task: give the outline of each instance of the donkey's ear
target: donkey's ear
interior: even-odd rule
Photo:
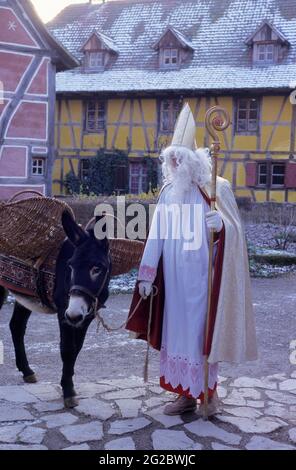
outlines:
[[[68,238],[73,245],[78,246],[82,244],[83,242],[87,240],[88,236],[87,232],[82,229],[76,222],[73,218],[69,211],[65,210],[62,215],[62,224],[65,232]]]

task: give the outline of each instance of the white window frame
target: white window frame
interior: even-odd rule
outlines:
[[[104,52],[102,51],[90,51],[92,52],[88,52],[88,67],[93,69],[96,68],[103,68],[104,64]]]
[[[147,166],[142,163],[136,163],[136,162],[130,164],[129,175],[129,185],[130,193],[134,194],[140,194],[144,192],[145,190],[144,185],[145,181],[147,183],[148,174],[147,173]],[[136,193],[134,192],[132,193],[132,179],[133,177],[137,178],[138,184],[137,192]],[[132,171],[135,165],[139,165],[140,169],[139,174],[137,175],[133,174]]]
[[[258,164],[257,182],[257,185],[260,186],[266,187],[268,183],[268,166],[267,164],[262,162]],[[265,177],[265,183],[261,183],[260,180],[261,177]],[[261,170],[264,168],[264,171]]]
[[[178,48],[164,48],[163,51],[163,64],[161,64],[165,67],[177,67],[179,63],[179,52]],[[175,62],[173,62],[173,59],[175,59]],[[165,61],[168,60],[168,62]]]
[[[36,177],[40,177],[45,175],[45,166],[46,162],[44,158],[36,157],[32,157],[32,165],[31,172],[32,176]],[[40,170],[41,172],[38,171]]]

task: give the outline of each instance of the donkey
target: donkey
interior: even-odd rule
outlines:
[[[83,345],[87,330],[94,318],[98,308],[103,307],[109,295],[108,288],[112,266],[109,251],[109,246],[107,238],[99,240],[95,237],[93,229],[83,230],[74,220],[69,212],[65,211],[62,216],[62,225],[68,238],[62,244],[57,260],[54,293],[54,300],[57,312],[60,332],[60,352],[63,365],[61,382],[65,407],[72,408],[78,405],[73,382],[74,368],[77,357]],[[18,369],[23,375],[24,382],[33,383],[37,382],[36,376],[29,364],[26,354],[24,340],[27,324],[32,311],[41,311],[39,303],[37,308],[32,298],[15,294],[16,300],[11,320],[10,327],[15,351],[16,365]],[[0,286],[0,308],[2,307],[6,293],[4,288]]]

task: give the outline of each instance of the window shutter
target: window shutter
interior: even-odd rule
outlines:
[[[296,162],[292,162],[288,161],[286,165],[285,178],[285,187],[287,188],[291,188],[296,189]]]
[[[257,174],[257,163],[255,162],[247,162],[245,167],[246,171],[246,185],[249,186],[256,186]]]

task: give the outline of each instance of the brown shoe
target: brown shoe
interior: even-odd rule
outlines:
[[[209,417],[219,413],[220,412],[219,407],[220,402],[216,391],[215,391],[212,398],[210,399],[209,400],[208,405],[207,416]],[[203,416],[204,416],[205,409],[205,405],[203,404],[204,403],[200,404],[198,411],[198,415]]]
[[[196,409],[197,405],[196,400],[193,398],[188,398],[184,396],[180,395],[175,401],[165,406],[164,410],[164,414],[169,415],[178,415],[182,414],[186,412],[193,411]]]

